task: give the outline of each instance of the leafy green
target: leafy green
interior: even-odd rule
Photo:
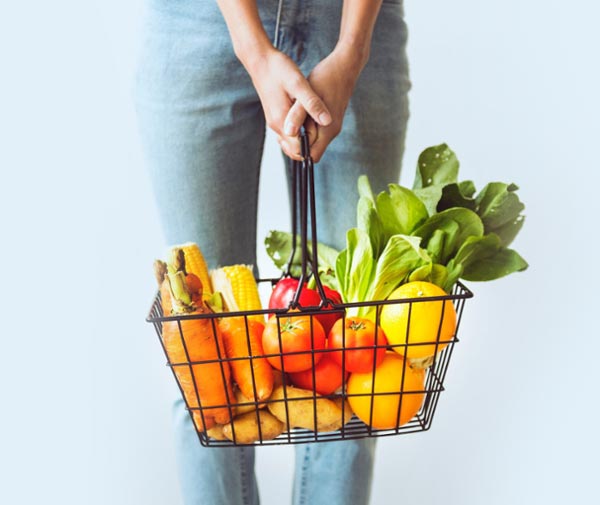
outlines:
[[[414,183],[413,189],[419,189],[437,185],[445,185],[457,181],[459,165],[458,159],[453,151],[445,143],[439,145],[430,147],[425,150],[419,155],[416,175]]]
[[[267,253],[277,268],[281,270],[286,268],[292,252],[293,238],[291,233],[279,231],[271,230],[265,239],[265,244]],[[333,289],[338,289],[337,281],[335,275],[335,266],[339,252],[335,249],[319,242],[317,246],[318,272],[322,282]],[[297,236],[296,249],[290,268],[291,275],[295,277],[299,277],[301,272],[301,249],[300,238]],[[309,253],[309,257],[312,257],[312,243],[309,239],[307,243]]]
[[[420,239],[417,237],[412,237],[404,235],[394,235],[389,240],[376,265],[374,278],[368,291],[366,300],[381,300],[386,299],[393,290],[406,281],[412,271],[424,265],[431,264],[431,260],[427,253],[419,247]],[[360,301],[360,299],[356,299],[353,301]]]
[[[524,221],[524,206],[516,194],[517,185],[498,182],[490,182],[477,194],[473,181],[458,181],[459,162],[454,152],[445,144],[426,148],[419,157],[413,190],[394,184],[389,184],[387,190],[375,196],[367,177],[361,175],[358,180],[359,200],[357,210],[357,226],[347,232],[345,249],[339,252],[322,244],[318,245],[319,271],[324,282],[340,292],[345,303],[385,299],[400,285],[408,281],[423,280],[435,283],[450,293],[457,280],[485,281],[492,280],[527,268],[527,263],[516,251],[507,248],[522,228]],[[271,232],[266,240],[267,252],[280,269],[286,265],[291,253],[291,233]],[[299,268],[301,254],[298,246],[292,265],[292,273]],[[361,306],[353,312],[363,315],[370,310]]]
[[[528,266],[524,259],[515,251],[511,249],[504,248],[500,239],[497,235],[493,233],[482,237],[470,237],[463,243],[454,260],[455,263],[461,265],[463,270],[461,277],[466,280],[477,281],[489,281],[502,277],[511,273],[524,270]]]
[[[374,270],[374,263],[373,252],[368,234],[357,228],[352,228],[347,233],[346,241],[348,246],[338,255],[336,263],[336,276],[339,281],[340,294],[345,302],[349,302],[361,300],[366,300],[367,293]]]
[[[396,234],[409,234],[429,216],[427,209],[423,203],[412,191],[397,184],[389,184],[388,187],[389,192],[382,192],[377,196],[376,203],[376,209],[382,223],[385,235],[387,239]]]
[[[493,182],[486,185],[476,197],[477,211],[481,218],[484,224],[486,233],[496,233],[500,238],[504,246],[508,246],[512,241],[520,230],[523,224],[524,218],[521,213],[524,209],[524,205],[519,199],[516,193],[518,187],[514,184],[507,184],[499,182]]]
[[[443,187],[441,197],[437,204],[436,210],[439,212],[454,207],[463,207],[475,211],[477,206],[476,202],[472,195],[475,193],[475,187],[473,181],[464,181],[460,183],[451,183]]]
[[[423,238],[423,244],[436,263],[445,264],[455,255],[462,244],[468,237],[473,236],[479,237],[483,235],[484,229],[483,223],[477,214],[469,209],[461,208],[451,208],[432,216],[420,227],[413,232],[413,234]]]

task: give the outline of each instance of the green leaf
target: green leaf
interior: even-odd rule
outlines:
[[[475,199],[468,195],[473,195],[475,188],[472,181],[465,181],[459,184],[453,183],[444,186],[442,190],[442,195],[437,205],[436,211],[440,212],[449,208],[456,207],[461,207],[476,211],[476,204]]]
[[[374,204],[375,200],[374,194],[367,176],[365,175],[360,175],[358,178],[357,185],[360,198],[361,196],[369,200]]]
[[[365,232],[357,228],[352,228],[347,233],[346,241],[347,245],[346,249],[339,254],[336,263],[336,275],[338,279],[343,278],[343,283],[340,279],[341,296],[345,302],[365,301],[373,273],[374,267],[373,251],[369,237]]]
[[[394,235],[389,240],[376,265],[373,281],[369,290],[364,300],[383,300],[387,298],[396,287],[405,282],[411,272],[425,264],[432,262],[426,251],[419,247],[420,238],[402,235]],[[368,312],[367,308],[361,308],[358,315],[363,315]]]
[[[514,272],[525,270],[528,266],[526,262],[516,251],[503,247],[500,238],[494,234],[490,234],[482,237],[471,237],[464,242],[454,259],[454,263],[462,265],[463,271],[460,277],[470,281],[487,281],[496,279],[507,275]]]
[[[265,239],[265,244],[267,253],[277,268],[282,271],[286,266],[292,251],[292,233],[286,232],[271,230]],[[324,283],[328,275],[330,278],[335,269],[338,251],[331,247],[319,242],[317,245],[317,257],[319,265],[319,273]],[[296,277],[299,277],[301,264],[301,250],[300,237],[297,237],[296,249],[291,267],[291,274]],[[312,256],[312,241],[307,242],[309,257]],[[333,287],[330,282],[325,282],[328,286]]]
[[[416,174],[413,189],[426,188],[435,185],[445,185],[451,183],[457,182],[459,163],[454,152],[445,144],[441,144],[427,148],[419,156]]]
[[[429,243],[433,240],[431,248],[438,263],[445,264],[453,257],[467,238],[473,236],[478,237],[483,235],[484,228],[480,218],[476,213],[468,209],[462,208],[451,208],[434,215],[429,218],[423,225],[413,232],[413,235],[422,237],[423,241],[422,245],[429,251]],[[445,233],[442,250],[439,245],[442,241],[440,237],[441,231]]]
[[[516,191],[519,188],[513,184],[507,184],[499,182],[493,182],[486,185],[477,196],[476,200],[477,208],[477,212],[480,216],[485,226],[485,233],[497,233],[501,239],[504,246],[509,245],[521,229],[523,222],[523,217],[521,213],[524,209],[524,204],[520,201]]]
[[[474,181],[467,180],[459,183],[458,182],[459,189],[462,195],[466,198],[472,198],[476,191],[476,188],[473,182]]]
[[[523,226],[525,220],[525,216],[520,215],[513,221],[497,227],[493,229],[493,232],[498,235],[503,245],[506,246],[510,245]]]
[[[414,194],[422,201],[426,208],[429,216],[434,215],[437,211],[437,207],[440,200],[442,196],[444,184],[439,184],[439,185],[435,185],[424,188],[417,189],[413,189]]]
[[[380,218],[386,238],[398,234],[409,234],[418,226],[428,218],[428,211],[424,204],[412,191],[397,184],[388,184],[389,193],[384,191],[377,196],[376,203],[376,208]]]
[[[427,263],[411,272],[407,280],[408,282],[417,281],[425,281],[430,282],[444,288],[448,278],[448,270],[444,265],[432,263]]]
[[[433,263],[428,263],[419,267],[418,267],[410,273],[407,280],[408,282],[421,281],[426,281],[430,283],[431,279]]]
[[[433,264],[431,273],[430,282],[439,286],[444,289],[446,284],[449,277],[449,273],[447,268],[443,265],[439,264]]]
[[[348,250],[344,248],[338,255],[336,262],[335,274],[338,282],[339,293],[341,294],[343,301],[347,302],[346,295],[348,288],[348,278],[349,278],[347,274],[349,269],[348,264]]]
[[[454,285],[462,275],[463,269],[462,265],[460,263],[456,263],[453,259],[448,262],[446,266],[447,276],[445,283],[442,287],[447,293],[451,292]]]
[[[366,197],[360,196],[357,208],[357,227],[366,233],[369,237],[373,251],[374,257],[377,258],[383,249],[385,245],[386,238],[381,220],[372,201]]]

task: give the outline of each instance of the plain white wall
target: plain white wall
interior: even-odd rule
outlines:
[[[373,505],[403,503],[469,505],[593,503],[598,456],[598,306],[597,237],[598,195],[599,79],[597,21],[600,10],[595,2],[431,0],[406,3],[412,81],[411,114],[402,182],[411,185],[417,154],[426,146],[445,141],[459,154],[462,177],[473,179],[479,187],[491,179],[518,183],[528,219],[515,246],[531,264],[529,271],[492,283],[470,285],[477,295],[466,306],[461,332],[431,432],[380,440],[373,489]],[[169,405],[177,393],[151,326],[143,322],[155,288],[151,272],[151,260],[163,253],[163,243],[137,137],[131,87],[142,1],[65,2],[4,3],[0,9],[0,212],[2,227],[2,341],[0,442],[1,504],[180,504],[171,438]],[[291,484],[292,450],[284,447],[259,450],[257,469],[264,504],[287,503]],[[280,156],[271,138],[266,149],[261,194],[271,201],[261,206],[259,238],[272,228],[286,228],[285,206]],[[264,273],[270,268],[259,246]]]

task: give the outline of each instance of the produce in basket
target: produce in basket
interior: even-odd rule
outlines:
[[[343,374],[342,366],[332,359],[331,353],[327,352],[321,358],[315,367],[302,371],[289,374],[290,380],[295,386],[308,390],[313,390],[322,395],[328,395],[333,393],[341,387],[344,381],[348,376],[348,372]]]
[[[213,288],[216,293],[220,293],[224,302],[226,311],[232,312],[261,310],[262,308],[257,285],[250,265],[238,264],[239,265],[226,266],[215,270],[211,270],[210,275]],[[264,324],[264,316],[260,314],[247,316],[251,320],[257,321]]]
[[[267,399],[272,393],[274,379],[273,370],[267,359],[263,357],[262,336],[264,327],[263,323],[241,317],[224,317],[219,320],[219,324],[225,347],[225,352],[230,364],[234,380],[246,398],[259,401]]]
[[[227,407],[234,399],[229,364],[221,359],[225,357],[222,338],[215,320],[209,318],[197,319],[185,319],[162,322],[162,342],[187,404],[192,411],[196,429],[202,432],[216,424],[224,424],[231,420],[231,410]],[[190,293],[186,282],[185,261],[182,249],[174,248],[171,255],[171,263],[168,265],[157,259],[154,264],[155,274],[160,287],[162,309],[165,316],[205,314],[211,312],[202,302],[201,293]],[[207,361],[209,363],[189,364],[196,361]],[[194,302],[193,298],[200,299],[198,303]]]
[[[340,349],[331,353],[333,360],[350,372],[372,372],[374,363],[376,367],[383,361],[386,349],[387,340],[383,330],[375,327],[375,323],[369,319],[356,317],[346,317],[345,319],[337,321],[329,333],[328,344],[328,349]]]
[[[395,183],[388,184],[388,190],[375,195],[366,176],[359,176],[358,184],[357,226],[346,232],[346,248],[339,253],[324,244],[318,244],[318,271],[323,281],[338,290],[344,303],[386,300],[396,288],[410,281],[427,281],[439,286],[448,294],[458,279],[470,281],[489,281],[526,269],[528,264],[517,252],[508,248],[524,224],[523,203],[517,198],[517,185],[494,182],[487,184],[478,194],[472,181],[458,181],[458,161],[453,151],[445,144],[426,148],[419,157],[415,180],[412,190]],[[292,249],[292,237],[289,233],[271,231],[265,241],[267,252],[277,267],[282,268]],[[348,316],[372,316],[374,309],[366,305],[348,308]],[[290,270],[297,271],[301,255],[295,254]]]
[[[407,423],[417,414],[424,400],[425,380],[425,369],[412,369],[399,354],[388,351],[382,363],[374,372],[356,373],[351,374],[347,385],[348,401],[353,411],[364,423],[378,429],[392,429]]]
[[[235,418],[229,423],[223,426],[222,430],[223,436],[230,440],[240,444],[249,444],[261,440],[271,440],[282,434],[286,425],[266,410],[256,410],[247,413]],[[260,430],[259,424],[258,420],[260,420]]]
[[[326,337],[323,329],[317,318],[297,313],[287,315],[270,318],[264,330],[262,340],[264,353],[273,367],[284,372],[297,372],[312,368],[321,358],[323,354],[317,351],[325,349]]]
[[[277,282],[270,296],[268,307],[271,309],[288,308],[293,300],[296,293],[299,287],[299,279],[290,277],[286,277]],[[298,302],[301,307],[318,307],[321,303],[321,296],[317,290],[309,288],[308,283],[304,282],[300,292]],[[332,312],[314,315],[321,324],[326,334],[327,334],[335,322],[343,316],[343,310]],[[335,304],[339,304],[342,302],[341,295],[336,291],[323,284],[324,293],[326,298]],[[332,306],[325,303],[321,309],[322,311],[333,310]]]
[[[448,300],[428,301],[424,300],[412,303],[385,304],[381,309],[380,321],[381,327],[385,330],[389,343],[394,345],[393,350],[411,360],[411,364],[419,359],[431,357],[446,347],[455,335],[457,315],[452,302]],[[402,299],[413,299],[445,296],[446,294],[441,288],[432,283],[421,281],[414,281],[403,285],[395,290],[390,296],[389,300]]]
[[[235,400],[235,417],[249,412],[254,412],[257,408],[265,408],[267,403],[258,403],[245,396],[238,387],[234,388]]]
[[[351,419],[352,413],[347,403],[340,398],[333,400],[317,395],[312,391],[302,389],[291,386],[280,386],[274,390],[268,404],[269,411],[290,429],[295,428],[304,428],[312,431],[325,432],[336,431]]]
[[[213,293],[208,270],[204,257],[198,245],[192,242],[188,242],[183,244],[173,246],[174,249],[179,249],[183,251],[185,264],[185,268],[187,275],[191,274],[197,277],[201,284],[198,290],[201,294],[201,298],[206,301],[210,299]]]

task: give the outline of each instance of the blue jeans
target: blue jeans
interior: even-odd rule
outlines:
[[[260,101],[244,68],[234,55],[225,23],[214,0],[148,0],[141,59],[138,71],[136,97],[141,138],[167,243],[198,242],[211,267],[237,263],[256,264],[256,231],[258,184],[265,130],[265,121]],[[384,1],[374,33],[369,62],[360,77],[345,116],[342,132],[330,145],[315,170],[319,240],[341,249],[345,244],[345,230],[355,226],[357,197],[356,182],[358,175],[368,173],[374,191],[381,191],[387,183],[399,181],[408,111],[407,93],[410,87],[405,49],[407,35],[400,1]],[[252,448],[208,449],[201,447],[182,401],[175,404],[175,430],[183,494],[185,504],[259,504],[253,467],[254,455]],[[365,440],[298,445],[293,500],[294,504],[368,504],[375,441]],[[278,48],[290,56],[306,74],[334,48],[339,31],[342,0],[283,0]],[[268,34],[274,34],[278,0],[258,0],[261,18]]]

